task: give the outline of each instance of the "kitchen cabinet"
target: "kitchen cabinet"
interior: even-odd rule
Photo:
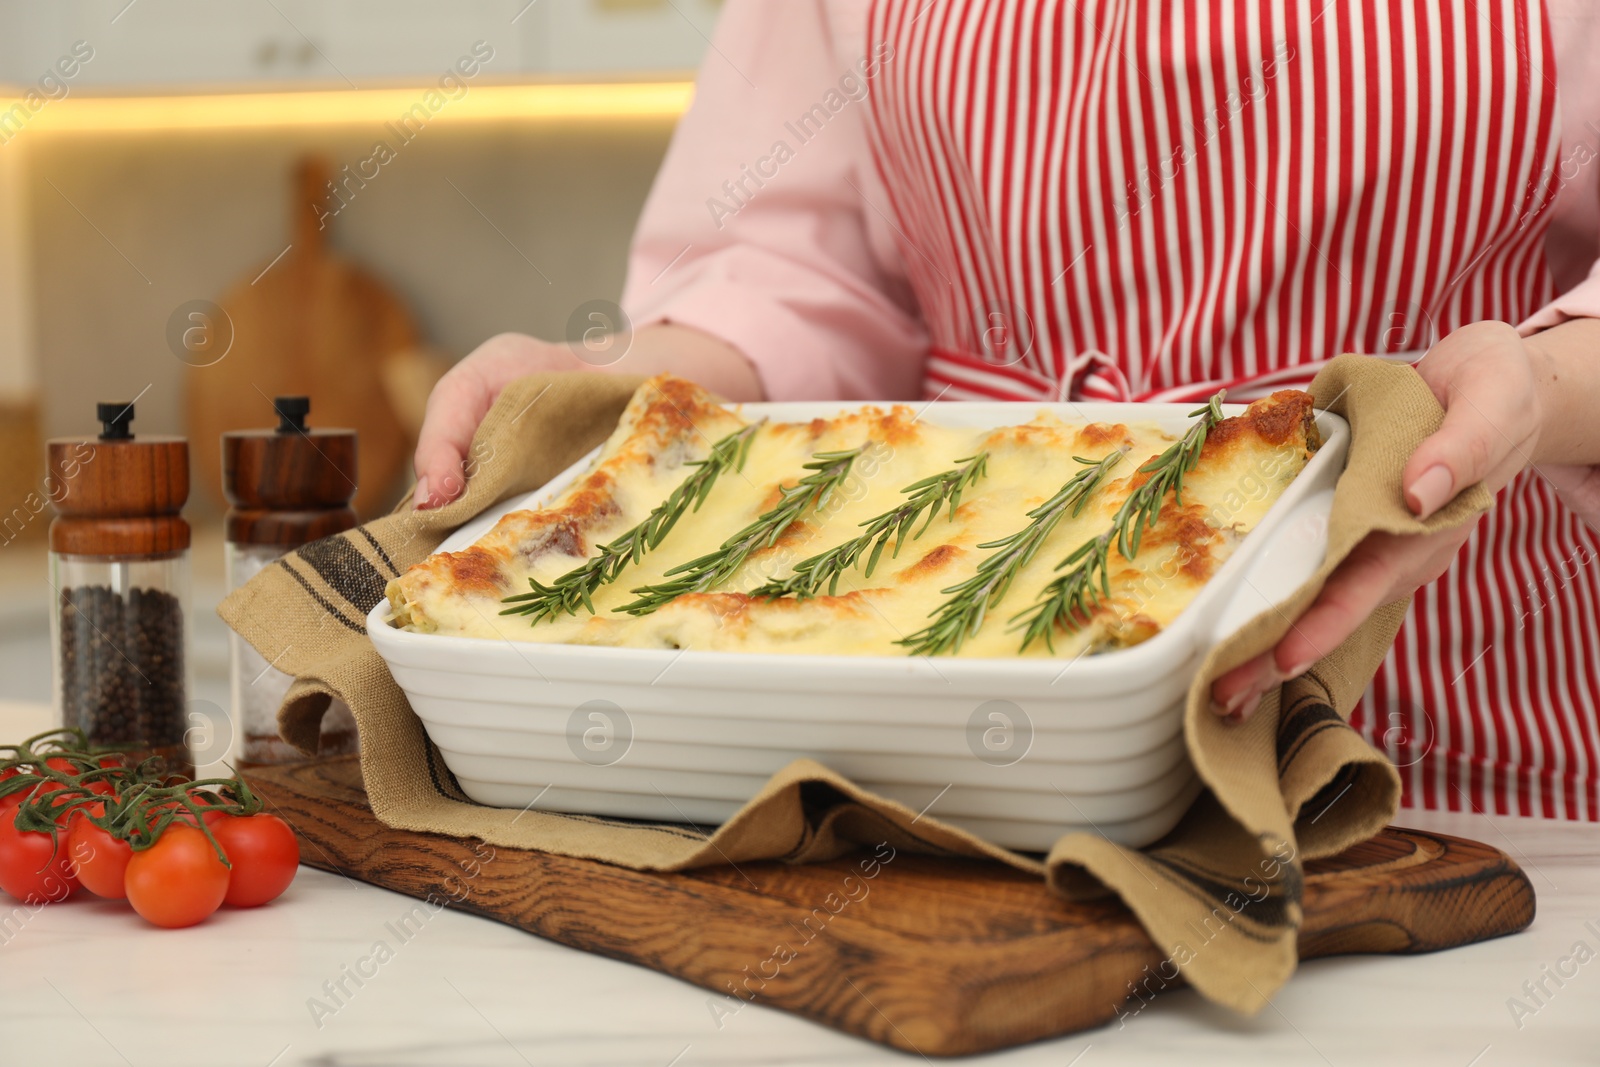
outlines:
[[[8,28],[0,41],[0,84],[33,86],[82,40],[94,53],[71,80],[72,88],[115,91],[261,86],[365,87],[437,77],[482,40],[495,50],[484,70],[493,76],[545,75],[622,76],[683,72],[698,66],[720,6],[713,0],[378,0],[0,0],[0,23]]]
[[[544,32],[534,34],[534,47],[543,48],[539,61],[543,70],[553,74],[568,73],[591,75],[630,72],[669,72],[695,69],[706,50],[721,5],[713,0],[538,0],[533,7],[542,9]]]
[[[5,0],[8,24],[22,28],[21,45],[14,48],[5,80],[27,84],[35,80],[77,41],[87,42],[94,54],[74,80],[75,86],[111,89],[286,82],[359,85],[366,80],[415,77],[446,68],[476,40],[492,35],[514,15],[513,0],[456,0],[448,5],[412,0],[339,0],[329,3],[298,0],[66,0],[46,4],[33,0]],[[515,34],[499,32],[495,47],[508,68],[520,64]]]

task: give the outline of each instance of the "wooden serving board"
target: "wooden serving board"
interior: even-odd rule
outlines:
[[[384,827],[368,809],[355,756],[247,772],[248,783],[301,835],[302,862],[419,898],[429,897],[577,948],[644,965],[719,993],[751,983],[761,1002],[893,1047],[930,1056],[989,1051],[1097,1026],[1113,1018],[1135,983],[1149,987],[1164,958],[1126,908],[1114,900],[1075,905],[1050,894],[1040,880],[999,865],[900,853],[862,880],[864,854],[807,866],[761,863],[664,874]],[[1509,856],[1482,843],[1394,827],[1339,857],[1308,864],[1300,956],[1427,952],[1516,932],[1531,923],[1536,903],[1530,882]],[[712,998],[720,1011],[735,1012],[741,1002]],[[774,956],[780,942],[790,958]]]

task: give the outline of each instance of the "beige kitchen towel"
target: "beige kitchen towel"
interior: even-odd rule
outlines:
[[[365,633],[365,618],[391,579],[430,554],[450,531],[495,503],[537,487],[606,439],[640,380],[590,374],[540,374],[506,388],[473,442],[466,493],[451,505],[419,514],[404,506],[386,518],[298,550],[232,594],[219,609],[224,619],[271,662],[297,677],[279,716],[283,736],[309,753],[318,744],[320,716],[333,695],[350,705],[359,725],[366,790],[376,816],[390,826],[588,858],[640,869],[669,870],[761,859],[808,862],[888,839],[896,848],[991,859],[1044,876],[1057,891],[1076,897],[1114,892],[1130,907],[1175,968],[1206,997],[1239,1011],[1256,1012],[1295,969],[1305,859],[1334,853],[1379,831],[1394,814],[1400,789],[1394,768],[1344,721],[1383,658],[1404,615],[1404,603],[1385,608],[1305,675],[1271,696],[1246,724],[1223,723],[1206,707],[1212,678],[1276,644],[1337,563],[1369,532],[1420,533],[1470,523],[1491,505],[1489,493],[1474,486],[1424,523],[1403,504],[1399,480],[1406,458],[1443,417],[1434,397],[1409,367],[1346,355],[1329,364],[1312,386],[1320,405],[1347,417],[1353,430],[1349,464],[1336,489],[1327,562],[1282,608],[1266,612],[1213,651],[1190,690],[1185,725],[1189,752],[1207,789],[1172,834],[1145,850],[1125,849],[1088,833],[1064,836],[1043,860],[1007,850],[859,788],[815,761],[798,760],[782,770],[725,825],[708,828],[482,806],[466,799]]]

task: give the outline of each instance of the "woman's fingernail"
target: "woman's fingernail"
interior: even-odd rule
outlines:
[[[1311,667],[1315,665],[1317,659],[1309,659],[1295,664],[1284,672],[1284,680],[1287,681],[1299,677],[1309,671]]]
[[[415,489],[413,502],[416,509],[420,510],[426,508],[429,502],[428,481],[427,477],[423,476],[418,482]]]
[[[1449,469],[1442,465],[1435,465],[1429,468],[1412,483],[1409,493],[1412,508],[1419,518],[1426,518],[1443,506],[1453,495],[1454,479]]]
[[[1241,721],[1249,713],[1244,710],[1259,701],[1259,691],[1252,687],[1244,689],[1231,698],[1223,707],[1223,713],[1224,717],[1233,721]]]

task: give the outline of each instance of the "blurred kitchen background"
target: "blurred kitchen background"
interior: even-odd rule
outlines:
[[[271,426],[273,392],[311,393],[313,425],[357,425],[368,470],[360,504],[368,514],[387,509],[408,484],[410,439],[431,381],[485,338],[507,329],[561,339],[580,304],[620,297],[628,240],[718,13],[709,0],[0,0],[0,701],[46,702],[50,696],[45,535],[51,512],[33,516],[26,501],[42,489],[44,438],[95,433],[94,403],[137,398],[136,433],[189,435],[195,482],[186,514],[196,528],[193,556],[195,696],[227,707],[228,640],[213,610],[224,590],[216,438],[221,429]],[[326,254],[371,277],[374,291],[308,294],[295,290],[297,257]],[[331,320],[360,343],[321,346],[259,327],[314,304],[309,329]],[[305,204],[307,176],[323,192],[320,209]]]

